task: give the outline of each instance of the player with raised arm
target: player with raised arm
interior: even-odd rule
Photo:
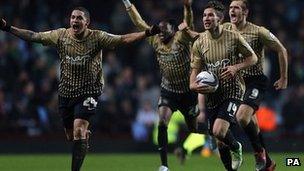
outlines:
[[[263,73],[264,48],[265,46],[277,52],[279,58],[280,74],[280,79],[275,82],[274,86],[276,90],[284,89],[287,87],[288,73],[288,61],[287,59],[288,55],[286,49],[282,44],[270,31],[263,27],[259,26],[247,21],[248,13],[249,13],[247,0],[232,0],[230,4],[229,14],[230,18],[230,23],[225,23],[224,28],[237,31],[240,33],[253,49],[257,55],[259,61],[255,65],[250,67],[242,72],[246,87],[246,89],[243,103],[240,106],[236,116],[238,121],[249,138],[255,153],[256,163],[256,170],[258,171],[262,170],[271,171],[275,169],[275,163],[270,158],[268,154],[265,150],[265,146],[258,125],[255,113],[258,109],[263,98],[267,87],[267,77]]]
[[[184,115],[187,126],[191,132],[196,132],[197,128],[196,117],[198,114],[198,110],[196,106],[197,102],[197,94],[193,92],[189,89],[190,61],[190,53],[191,45],[194,40],[184,31],[178,31],[177,26],[173,20],[165,20],[158,23],[161,30],[160,35],[149,37],[148,40],[149,44],[152,45],[156,53],[158,63],[160,68],[161,78],[161,94],[159,100],[159,112],[158,141],[159,150],[161,161],[160,171],[168,171],[167,152],[168,141],[167,134],[167,126],[174,111],[179,110]],[[131,4],[129,0],[122,0],[132,21],[139,30],[144,30],[150,27],[142,18],[133,4]],[[193,0],[184,0],[184,21],[191,27],[193,27],[193,16],[191,6]]]
[[[123,35],[115,35],[99,30],[92,30],[88,28],[90,21],[90,15],[87,9],[80,7],[73,8],[70,18],[70,28],[61,28],[45,32],[36,32],[15,27],[8,24],[4,19],[0,18],[0,29],[27,41],[39,43],[55,47],[59,53],[60,67],[59,96],[59,112],[62,118],[66,136],[69,141],[73,141],[71,171],[79,171],[81,167],[87,151],[88,143],[88,134],[89,118],[95,113],[98,102],[98,97],[101,95],[104,83],[101,65],[102,60],[101,56],[103,48],[113,48],[120,44],[126,44],[151,36],[158,33],[157,25],[151,28],[147,27],[145,31]]]
[[[227,170],[237,170],[240,166],[242,162],[242,146],[234,137],[229,128],[231,124],[236,124],[235,115],[243,95],[243,82],[239,71],[255,64],[257,60],[257,57],[252,49],[239,33],[223,29],[221,22],[224,18],[224,6],[218,1],[211,1],[204,7],[203,20],[203,24],[206,31],[199,34],[199,38],[194,43],[192,50],[192,57],[191,65],[192,69],[190,79],[190,89],[199,93],[205,94],[206,104],[206,112],[209,124],[210,133],[217,139],[219,151],[223,147],[227,146],[231,153],[232,163],[225,163],[224,165]],[[219,79],[219,87],[214,92],[214,88],[205,84],[199,84],[196,78],[197,76],[202,70],[206,70],[215,74]]]

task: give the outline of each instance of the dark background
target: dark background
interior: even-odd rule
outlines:
[[[38,44],[28,43],[0,31],[0,145],[0,152],[20,152],[26,149],[40,151],[61,151],[65,149],[62,145],[64,141],[63,129],[57,111],[57,90],[59,62],[57,53],[54,49],[44,47]],[[98,113],[92,120],[93,140],[102,151],[107,151],[106,145],[117,145],[117,150],[148,150],[147,146],[128,148],[122,148],[122,142],[131,144],[135,141],[150,144],[150,135],[140,139],[136,138],[137,130],[133,128],[135,123],[140,123],[145,129],[151,127],[151,123],[142,123],[138,116],[143,111],[148,111],[151,121],[157,120],[156,108],[159,92],[159,86],[160,78],[158,68],[153,51],[145,40],[134,44],[120,47],[114,51],[104,50],[103,67],[106,80],[105,91],[101,99],[102,103]],[[277,129],[266,133],[266,141],[272,144],[271,148],[277,151],[294,150],[302,150],[299,144],[303,144],[304,122],[304,62],[303,58],[304,28],[304,1],[298,0],[250,0],[250,15],[249,20],[256,24],[264,26],[277,36],[286,47],[289,54],[289,85],[287,90],[276,92],[272,86],[273,82],[279,78],[278,58],[275,53],[266,51],[265,72],[270,80],[269,90],[263,105],[275,112]],[[68,27],[69,14],[74,6],[85,6],[91,13],[91,28],[100,29],[115,34],[122,34],[136,31],[125,10],[123,3],[119,0],[89,0],[0,0],[0,14],[12,25],[36,31],[45,31],[62,27]],[[154,24],[165,18],[175,18],[178,23],[182,22],[183,12],[182,0],[165,0],[161,1],[145,0],[133,1],[147,24]],[[202,6],[208,1],[194,0],[193,6],[196,31],[202,31]],[[287,139],[293,142],[291,146],[285,143]],[[230,1],[223,1],[227,6]],[[52,145],[44,149],[48,143]]]

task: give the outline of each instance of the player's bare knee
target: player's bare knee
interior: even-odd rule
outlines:
[[[74,139],[77,139],[75,140],[80,139],[85,139],[86,137],[86,130],[84,128],[80,127],[76,127],[74,130]]]
[[[216,131],[214,135],[218,138],[222,138],[221,139],[225,138],[225,133],[222,131],[218,131],[217,133]]]
[[[224,130],[220,128],[216,128],[218,129],[213,129],[213,135],[217,138],[221,139],[225,137],[225,133],[226,134]]]
[[[248,114],[241,111],[237,113],[236,117],[239,124],[243,127],[247,126],[250,121],[251,117],[249,116],[248,115]]]

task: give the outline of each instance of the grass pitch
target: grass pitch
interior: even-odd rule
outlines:
[[[149,154],[89,154],[86,159],[83,166],[82,171],[157,171],[159,164],[159,160],[158,154]],[[70,171],[70,154],[39,154],[31,155],[33,154],[25,155],[6,155],[2,154],[0,157],[0,171]],[[208,171],[223,171],[224,169],[218,157],[215,155],[209,158],[204,158],[197,154],[195,154],[188,159],[184,165],[180,165],[176,157],[170,154],[169,157],[169,165],[171,171],[197,171],[201,170]],[[304,171],[304,166],[296,167],[289,167],[285,166],[285,161],[286,157],[296,157],[300,158],[302,164],[304,164],[304,153],[274,153],[270,154],[277,164],[277,171]],[[254,171],[254,160],[253,156],[249,154],[244,154],[244,162],[240,170],[241,171]]]

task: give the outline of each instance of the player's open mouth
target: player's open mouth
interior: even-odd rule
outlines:
[[[210,27],[211,23],[212,22],[204,22],[204,26],[206,27]]]
[[[72,27],[75,31],[78,31],[80,29],[80,25],[76,24],[73,24]]]
[[[159,36],[160,39],[164,39],[165,38],[164,34],[160,33]]]
[[[234,14],[230,14],[230,18],[231,22],[236,22],[237,20],[237,16]]]

